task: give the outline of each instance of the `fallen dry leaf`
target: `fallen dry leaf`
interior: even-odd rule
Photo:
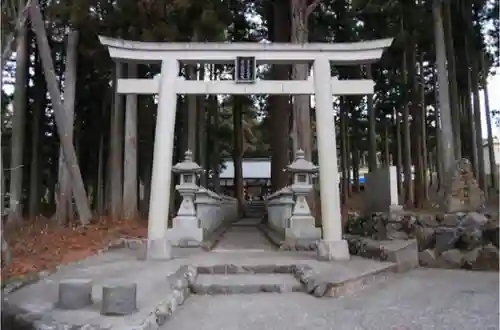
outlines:
[[[108,245],[109,241],[122,237],[130,237],[145,238],[147,233],[147,222],[142,220],[132,221],[111,220],[101,216],[99,222],[83,227],[71,226],[63,228],[50,223],[45,219],[39,219],[26,224],[18,228],[5,228],[5,235],[11,249],[13,262],[8,266],[2,268],[2,279],[6,280],[13,277],[36,271],[49,270],[59,265],[87,258]]]

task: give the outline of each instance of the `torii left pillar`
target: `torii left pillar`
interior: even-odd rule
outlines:
[[[174,58],[169,58],[162,61],[160,80],[159,100],[156,121],[153,161],[150,204],[146,258],[149,259],[166,260],[171,259],[171,245],[167,237],[167,233],[168,217],[172,175],[171,171],[173,158],[175,121],[176,117],[177,95],[175,89],[175,82],[178,75],[179,67],[179,62]]]

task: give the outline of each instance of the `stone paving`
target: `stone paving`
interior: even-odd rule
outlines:
[[[205,330],[287,330],[292,329],[323,330],[327,329],[344,330],[427,330],[435,329],[444,330],[488,330],[499,329],[498,273],[470,272],[459,270],[417,269],[405,274],[399,274],[388,282],[368,288],[353,296],[334,299],[319,299],[299,293],[287,293],[283,294],[263,293],[248,295],[202,296],[186,301],[162,329]]]
[[[498,329],[498,274],[494,273],[418,269],[405,274],[394,274],[395,264],[354,257],[349,261],[335,262],[317,262],[314,252],[291,252],[277,251],[255,227],[235,226],[227,232],[212,252],[206,252],[199,249],[174,249],[175,258],[170,261],[144,261],[137,258],[144,253],[139,249],[119,249],[97,255],[77,263],[61,267],[57,272],[7,295],[3,308],[12,307],[34,319],[46,321],[48,315],[53,322],[81,325],[94,324],[84,329],[218,329],[384,329]],[[99,312],[103,286],[109,283],[132,283],[137,283],[137,296],[138,312],[120,317],[103,316]],[[62,310],[55,307],[58,283],[63,279],[90,278],[94,284],[92,291],[93,306],[78,310]],[[197,273],[194,278],[183,279],[182,265],[191,265],[184,270]],[[189,299],[188,285],[202,293],[215,295],[192,295]],[[342,297],[337,299],[316,298],[312,295]],[[220,294],[237,292],[253,294]],[[180,277],[171,279],[177,273]]]
[[[215,247],[213,251],[218,252],[241,250],[260,252],[277,250],[275,246],[271,244],[268,239],[255,228],[257,222],[250,219],[242,219],[235,224],[229,231],[224,234],[223,238]]]

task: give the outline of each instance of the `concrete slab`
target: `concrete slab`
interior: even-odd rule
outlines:
[[[314,252],[284,252],[274,251],[242,253],[238,251],[222,253],[201,251],[200,249],[174,249],[174,259],[169,261],[151,261],[138,259],[140,249],[117,249],[87,259],[77,263],[61,267],[57,272],[47,276],[39,281],[21,288],[4,297],[4,307],[13,308],[35,319],[42,317],[49,318],[55,322],[80,325],[91,324],[106,328],[123,330],[129,328],[146,329],[145,324],[150,321],[158,307],[165,303],[166,297],[172,296],[172,290],[167,280],[167,276],[175,272],[183,265],[203,266],[230,265],[271,267],[297,265],[308,265],[321,280],[343,281],[351,276],[355,278],[372,270],[389,269],[393,264],[355,258],[345,262],[317,262]],[[137,283],[138,311],[133,314],[121,317],[100,315],[100,305],[102,298],[102,286],[108,283]],[[92,296],[94,302],[92,306],[78,310],[61,310],[54,307],[58,293],[57,287],[60,280],[73,278],[82,278],[91,279],[93,283]],[[271,283],[281,282],[287,284],[299,282],[286,274],[282,277],[260,277],[259,282],[264,278]],[[232,281],[238,282],[237,278],[227,280]]]
[[[220,250],[230,250],[228,249],[237,250],[267,250],[271,251],[276,249],[268,240],[264,235],[253,226],[234,226],[225,232],[222,238],[219,242],[214,249],[215,251]],[[253,219],[249,219],[249,221],[253,221]]]
[[[200,274],[195,283],[190,287],[194,294],[252,294],[262,292],[298,292],[303,291],[302,285],[292,275],[282,274],[240,274],[222,275],[218,274],[202,275]]]
[[[498,273],[470,272],[457,270],[416,269],[404,274],[397,274],[393,280],[384,284],[372,287],[359,294],[339,299],[319,299],[299,293],[275,294],[254,294],[250,299],[245,295],[205,296],[188,300],[177,312],[162,329],[205,330],[230,330],[234,329],[247,330],[323,330],[327,329],[344,330],[425,330],[429,329],[450,330],[499,330],[499,320]]]

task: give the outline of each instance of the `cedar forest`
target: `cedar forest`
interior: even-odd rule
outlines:
[[[156,107],[154,96],[138,96],[136,106],[126,106],[125,97],[114,94],[114,78],[128,74],[146,78],[159,73],[159,66],[114,63],[98,39],[98,35],[141,41],[179,41],[202,42],[218,41],[325,42],[352,42],[392,37],[395,41],[377,64],[334,68],[333,74],[342,79],[368,77],[376,82],[374,97],[339,97],[335,103],[338,148],[342,178],[341,193],[344,210],[357,207],[354,201],[362,196],[358,180],[363,157],[371,171],[382,165],[395,165],[398,173],[398,188],[407,208],[421,209],[428,207],[450,163],[461,158],[469,158],[480,187],[494,200],[498,200],[498,177],[485,175],[484,134],[492,147],[492,129],[499,109],[489,109],[486,80],[499,64],[499,2],[490,0],[209,0],[204,1],[184,0],[2,0],[2,80],[1,117],[3,225],[2,236],[2,275],[9,276],[44,269],[89,255],[117,236],[144,237],[149,200]],[[232,157],[235,164],[236,197],[241,201],[243,192],[241,167],[243,157],[271,157],[272,190],[277,190],[288,184],[288,174],[281,171],[289,162],[297,144],[316,165],[315,118],[308,96],[241,96],[178,96],[178,111],[175,134],[174,163],[182,159],[187,148],[195,154],[195,161],[213,175],[200,177],[202,186],[211,180],[217,192],[223,158]],[[305,79],[309,73],[307,65],[273,65],[259,68],[259,79]],[[182,72],[189,79],[222,79],[232,69],[225,65],[187,65]],[[486,128],[480,118],[480,93],[485,100]],[[449,150],[440,147],[447,135],[452,138]],[[319,200],[311,198],[312,209],[317,211]],[[401,180],[410,176],[413,167],[415,180]],[[446,88],[438,88],[439,81],[446,82]],[[172,193],[172,207],[178,202]]]

